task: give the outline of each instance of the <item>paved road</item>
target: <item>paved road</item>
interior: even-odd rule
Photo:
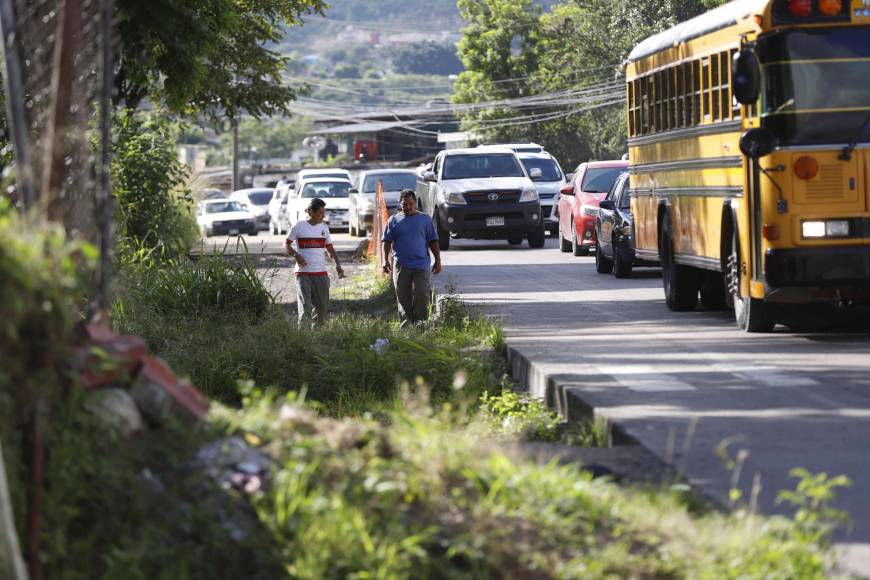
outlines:
[[[838,506],[851,512],[854,530],[840,533],[837,541],[851,548],[852,565],[870,571],[870,336],[866,325],[846,324],[837,330],[815,330],[796,332],[781,326],[769,335],[749,335],[736,330],[730,312],[701,311],[674,314],[665,308],[658,269],[639,269],[631,280],[595,273],[594,258],[578,258],[559,252],[552,238],[545,249],[514,248],[502,242],[456,241],[444,255],[445,273],[440,282],[452,281],[466,301],[486,304],[488,311],[502,317],[515,372],[521,372],[531,391],[572,414],[579,399],[677,468],[705,492],[726,502],[731,477],[714,451],[723,442],[732,441],[730,456],[742,449],[749,451],[739,483],[748,499],[756,473],[761,486],[757,505],[768,514],[786,509],[775,504],[776,491],[795,487],[787,472],[794,467],[850,476],[853,486],[840,492]]]
[[[283,246],[286,235],[274,235],[262,230],[257,236],[217,236],[201,239],[199,243],[195,244],[192,253],[196,254],[202,251],[211,253],[216,252],[224,252],[228,254],[243,253],[246,246],[249,253],[270,255],[275,254],[284,255]],[[352,237],[347,233],[331,233],[336,251],[340,253],[349,252],[354,253],[363,238]]]

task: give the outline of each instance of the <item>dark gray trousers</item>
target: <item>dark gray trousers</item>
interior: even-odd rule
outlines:
[[[304,275],[296,277],[297,298],[298,320],[301,327],[307,319],[312,327],[325,323],[328,316],[330,281],[328,276],[311,276]]]
[[[393,282],[396,294],[401,325],[403,327],[418,322],[426,320],[428,316],[430,293],[430,272],[426,269],[413,269],[402,266],[398,261],[393,260]]]

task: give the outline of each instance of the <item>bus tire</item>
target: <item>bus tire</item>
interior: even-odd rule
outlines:
[[[700,294],[701,302],[705,309],[710,310],[722,310],[726,308],[725,283],[725,275],[717,271],[704,271],[700,287]]]
[[[735,227],[732,237],[731,252],[729,256],[727,277],[728,283],[728,288],[734,308],[735,318],[738,328],[751,333],[764,333],[772,331],[776,323],[774,305],[765,302],[750,296],[744,297],[740,294],[741,278],[739,243],[739,236]]]
[[[694,268],[676,264],[674,257],[674,249],[669,216],[666,214],[663,219],[660,233],[659,248],[665,297],[668,308],[673,311],[689,311],[694,309],[697,303],[699,287],[697,272]]]

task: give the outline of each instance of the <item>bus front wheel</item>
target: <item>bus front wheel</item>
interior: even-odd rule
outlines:
[[[666,215],[663,221],[660,233],[659,248],[665,297],[668,308],[673,311],[686,311],[693,310],[697,303],[699,288],[697,272],[694,268],[676,264],[675,259],[670,218]]]
[[[771,332],[776,323],[774,305],[767,303],[762,300],[748,296],[744,298],[741,294],[741,276],[739,244],[739,235],[735,228],[733,235],[730,254],[727,265],[728,289],[734,309],[736,323],[739,328],[747,332],[756,333]]]

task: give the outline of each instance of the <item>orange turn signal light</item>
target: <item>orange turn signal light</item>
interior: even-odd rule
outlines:
[[[774,241],[779,239],[780,235],[780,230],[778,224],[763,224],[762,229],[762,236],[764,239]]]
[[[819,0],[818,4],[818,8],[821,13],[825,15],[832,16],[840,14],[842,10],[843,5],[841,0]]]
[[[796,160],[794,167],[795,174],[799,179],[806,180],[810,180],[817,176],[819,172],[819,164],[817,160],[810,156],[802,156]]]

